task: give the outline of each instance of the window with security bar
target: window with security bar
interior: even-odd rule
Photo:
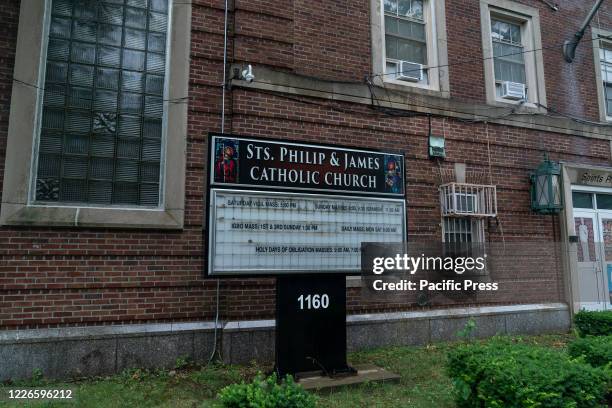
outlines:
[[[471,217],[443,217],[442,225],[444,256],[459,257],[486,258],[487,246],[485,238],[484,219]],[[486,268],[480,272],[484,274],[488,273]],[[476,270],[472,274],[479,274]]]
[[[52,0],[46,59],[46,72],[37,165],[35,199],[39,202],[111,205],[159,206],[160,196],[165,83],[169,0]]]
[[[453,243],[461,243],[484,242],[484,224],[482,219],[471,218],[467,217],[443,217],[443,230],[444,242]]]
[[[427,70],[418,68],[418,64],[426,66],[428,59],[427,53],[426,16],[424,5],[425,0],[384,0],[384,9],[385,45],[386,61],[385,74],[390,75],[389,79],[396,78],[414,78],[414,82],[428,84]],[[410,63],[402,65],[402,61]]]
[[[494,62],[494,72],[496,84],[496,92],[497,96],[501,96],[502,92],[502,82],[506,82],[505,81],[527,85],[524,55],[524,47],[522,39],[521,24],[497,19],[491,17],[491,32]]]

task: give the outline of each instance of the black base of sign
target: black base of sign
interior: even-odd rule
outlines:
[[[276,364],[275,370],[281,377],[287,374],[296,375],[314,371],[330,376],[355,374],[355,370],[348,366],[346,359],[346,278],[342,275],[302,275],[300,276],[282,276],[277,278],[276,291]]]

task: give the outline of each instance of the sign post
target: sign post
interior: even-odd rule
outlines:
[[[406,238],[404,157],[400,154],[358,149],[218,134],[211,134],[209,148],[210,156],[208,240],[208,276],[277,276],[276,299],[276,370],[281,375],[317,371],[330,376],[353,372],[346,362],[346,275],[361,273],[361,242],[403,242]]]
[[[280,375],[317,371],[329,376],[353,373],[346,360],[346,280],[344,275],[321,275],[279,276],[277,280],[276,297],[276,348],[275,371]]]

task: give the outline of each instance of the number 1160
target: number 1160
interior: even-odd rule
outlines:
[[[316,294],[312,295],[306,295],[308,296],[300,295],[297,299],[301,310],[308,309],[324,309],[328,308],[329,304],[329,296],[326,294]]]

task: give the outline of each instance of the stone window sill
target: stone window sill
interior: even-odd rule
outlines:
[[[2,203],[0,218],[0,225],[23,226],[85,227],[157,229],[183,229],[184,209],[135,209],[113,208],[87,207],[31,206],[7,203]]]

